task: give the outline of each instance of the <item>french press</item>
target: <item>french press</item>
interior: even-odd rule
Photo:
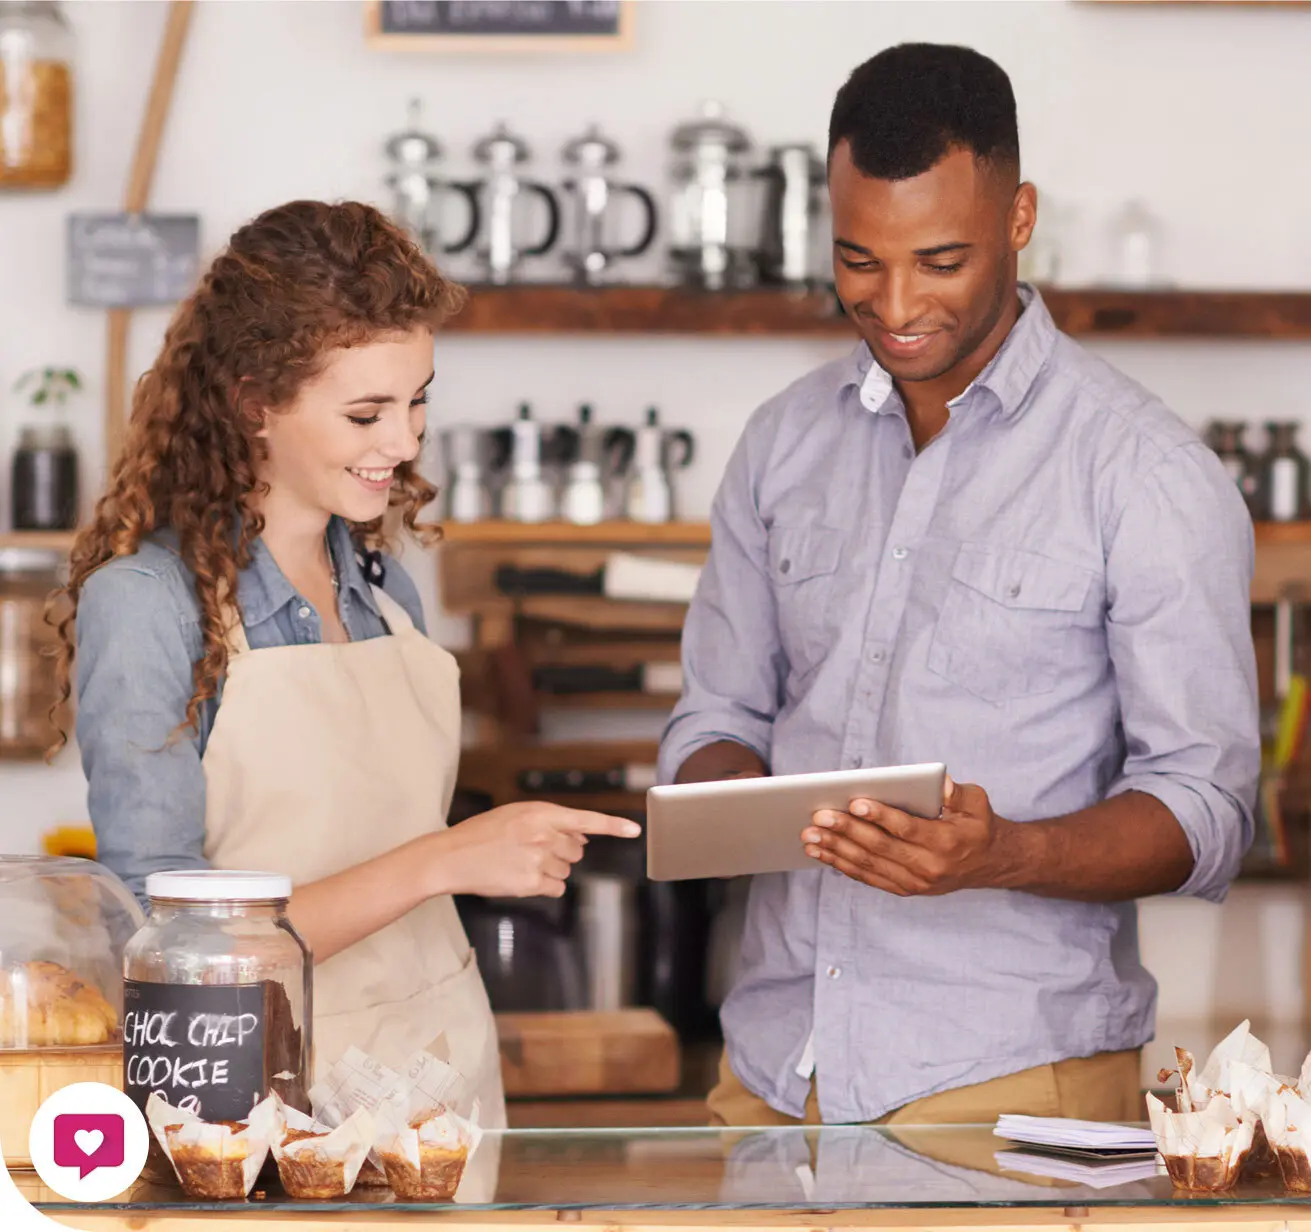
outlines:
[[[605,171],[619,161],[619,149],[614,142],[603,136],[596,125],[592,125],[580,136],[567,143],[562,152],[563,161],[572,168],[571,178],[562,185],[572,196],[574,247],[565,258],[577,281],[597,285],[615,261],[634,258],[647,252],[654,238],[657,222],[657,207],[651,194],[639,185],[612,181]],[[607,246],[607,234],[612,228],[608,221],[611,203],[622,194],[635,198],[643,211],[642,228],[638,239],[631,245],[616,249]]]
[[[512,281],[523,259],[545,255],[555,244],[559,235],[560,213],[556,194],[548,186],[521,177],[516,168],[529,160],[530,152],[526,142],[512,133],[502,123],[474,146],[473,157],[488,168],[486,178],[479,184],[484,231],[477,253],[488,283],[503,285]],[[537,244],[519,246],[516,241],[516,206],[526,193],[538,196],[546,208],[546,228]]]
[[[393,195],[392,216],[416,238],[427,253],[434,255],[459,253],[471,247],[479,227],[479,208],[475,184],[442,180],[436,172],[443,153],[437,139],[419,128],[421,104],[416,98],[409,105],[409,128],[391,138],[384,147],[396,167],[385,180]],[[440,206],[445,192],[457,193],[466,200],[468,208],[468,224],[463,235],[453,243],[443,244],[440,238]]]
[[[712,291],[754,283],[754,232],[761,214],[756,203],[757,183],[744,161],[753,145],[744,129],[726,120],[722,106],[712,101],[704,104],[699,118],[676,127],[672,135],[670,222],[670,260],[677,280]]]

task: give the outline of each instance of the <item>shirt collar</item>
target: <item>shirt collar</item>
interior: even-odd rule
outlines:
[[[283,573],[261,538],[253,544],[251,565],[240,574],[238,591],[244,622],[249,625],[259,624],[301,597]],[[348,524],[343,519],[333,516],[329,522],[328,539],[341,586],[373,612],[378,615],[376,598],[363,572]]]
[[[1018,291],[1021,301],[1021,314],[997,353],[969,387],[949,403],[952,408],[964,406],[975,388],[986,389],[993,395],[1003,416],[1012,416],[1020,410],[1027,394],[1054,347],[1057,330],[1039,292],[1028,283],[1018,283]],[[868,345],[863,342],[851,353],[846,384],[859,387],[861,403],[874,413],[884,413],[891,409],[890,400],[895,391],[891,376],[875,362]]]

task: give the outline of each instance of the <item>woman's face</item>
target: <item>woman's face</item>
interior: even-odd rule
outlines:
[[[316,515],[335,515],[363,524],[385,514],[396,467],[417,457],[426,418],[427,387],[433,377],[433,334],[420,326],[409,332],[385,335],[364,344],[332,350],[318,376],[307,382],[289,408],[269,415],[261,434],[267,445],[267,456],[258,477],[270,486],[270,500],[282,509],[297,508]]]

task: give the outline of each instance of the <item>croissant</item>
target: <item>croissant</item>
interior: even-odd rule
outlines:
[[[69,970],[54,962],[34,961],[0,974],[0,1044],[22,1047],[65,1047],[103,1044],[111,1039],[118,1025],[115,1011],[97,989],[85,983]]]

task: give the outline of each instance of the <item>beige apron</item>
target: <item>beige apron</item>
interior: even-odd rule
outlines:
[[[392,635],[343,644],[323,643],[250,650],[241,622],[235,622],[222,698],[203,759],[207,788],[205,856],[214,867],[290,873],[294,885],[310,883],[369,860],[445,825],[456,776],[460,742],[459,670],[453,657],[418,631],[400,606],[376,586],[372,589]],[[504,1127],[505,1110],[495,1023],[475,960],[451,896],[429,900],[398,920],[315,967],[313,997],[314,1069],[319,1077],[352,1044],[392,1067],[444,1034],[451,1064],[468,1079],[485,1127]]]

